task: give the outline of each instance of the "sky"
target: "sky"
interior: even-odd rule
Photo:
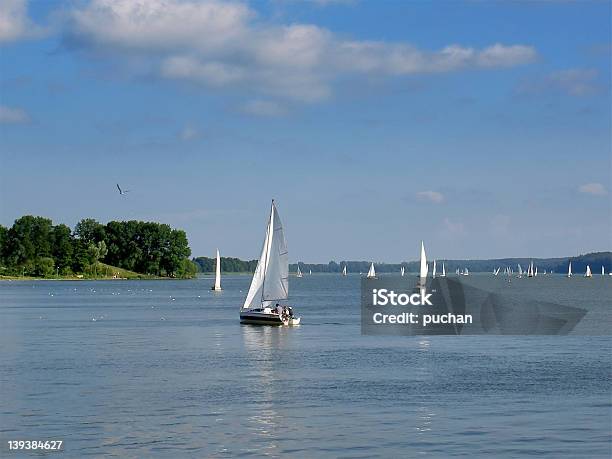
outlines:
[[[72,226],[88,216],[103,222],[133,219],[162,222],[186,230],[194,256],[212,256],[218,246],[222,255],[253,259],[259,255],[271,198],[275,198],[288,240],[290,261],[367,260],[393,262],[416,259],[423,239],[432,258],[554,257],[606,250],[612,248],[611,41],[611,7],[609,1],[382,1],[286,0],[256,1],[137,0],[45,1],[3,0],[0,4],[0,225],[9,226],[21,215],[41,215]],[[131,192],[119,196],[116,183]]]

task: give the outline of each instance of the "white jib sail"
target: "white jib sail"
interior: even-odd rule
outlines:
[[[221,267],[219,250],[217,248],[216,255],[216,271],[215,278],[214,291],[218,291],[222,290],[221,285]]]
[[[288,298],[288,255],[287,246],[281,222],[274,201],[272,201],[270,216],[261,253],[245,302],[241,309],[250,309],[268,306],[273,302],[279,300],[284,300]]]
[[[572,265],[570,260],[568,268],[568,272],[567,277],[571,277],[572,275]]]
[[[445,266],[444,261],[442,267],[442,272],[441,277],[446,277]]]
[[[376,275],[374,266],[373,262],[372,262],[368,272],[367,275],[368,278],[374,278]]]
[[[592,275],[591,270],[589,265],[587,265],[585,276],[588,277],[592,277]]]
[[[401,276],[403,277],[405,274],[405,269],[402,265],[401,270]]]
[[[421,242],[420,265],[419,277],[422,278],[426,278],[428,273],[428,268],[425,250],[423,241]]]

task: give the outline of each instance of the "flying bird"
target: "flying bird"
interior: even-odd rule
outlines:
[[[129,190],[122,190],[120,186],[118,185],[120,184],[116,184],[118,190],[121,196],[122,195],[123,195],[129,192]]]

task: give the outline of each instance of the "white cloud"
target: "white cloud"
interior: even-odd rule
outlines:
[[[31,38],[42,35],[43,30],[29,19],[27,12],[27,0],[2,0],[0,3],[0,43],[4,43],[26,38]]]
[[[463,223],[458,222],[454,222],[450,219],[448,218],[444,218],[443,222],[444,226],[444,232],[449,234],[452,235],[463,235],[465,232],[465,228],[463,224]]]
[[[161,77],[181,81],[187,81],[214,87],[243,87],[253,94],[310,102],[326,99],[331,93],[334,80],[344,75],[362,75],[372,73],[388,77],[454,71],[466,68],[493,68],[514,66],[531,62],[536,58],[536,50],[529,46],[495,44],[480,50],[455,44],[433,52],[420,50],[406,43],[375,42],[346,40],[321,27],[310,24],[273,25],[264,21],[245,3],[210,0],[94,0],[88,4],[72,10],[66,36],[68,43],[90,50],[110,51],[119,56],[127,53],[151,59]]]
[[[184,141],[187,141],[192,140],[198,137],[199,133],[196,129],[191,126],[185,126],[181,131],[179,134],[179,138]]]
[[[421,191],[416,193],[417,198],[435,203],[440,203],[444,201],[444,196],[441,192],[434,191],[428,190],[430,191]]]
[[[241,111],[247,114],[259,116],[281,116],[285,114],[286,110],[281,106],[275,102],[264,100],[251,100],[246,103],[241,107]]]
[[[524,94],[534,94],[551,92],[559,92],[578,97],[594,94],[601,90],[601,86],[598,82],[599,72],[595,69],[575,68],[571,68],[554,72],[535,80],[523,82],[518,88],[518,92]]]
[[[30,117],[28,115],[23,109],[15,107],[11,107],[0,105],[0,123],[5,124],[13,124],[26,123],[30,121]]]
[[[591,94],[597,91],[596,79],[598,75],[597,69],[568,69],[563,71],[555,72],[548,77],[548,81],[559,89],[573,96],[582,96]]]
[[[600,183],[588,183],[580,186],[578,189],[579,192],[598,196],[604,196],[608,194],[606,188]]]

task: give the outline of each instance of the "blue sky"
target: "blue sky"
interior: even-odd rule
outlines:
[[[0,224],[7,226],[23,214],[43,215],[73,226],[81,217],[163,221],[187,231],[194,255],[212,255],[217,246],[226,256],[257,258],[271,197],[276,198],[287,232],[291,261],[326,262],[332,259],[358,259],[393,262],[418,258],[419,241],[424,238],[430,255],[439,258],[473,258],[515,256],[563,256],[611,248],[610,2],[562,1],[431,2],[302,1],[234,2],[181,0],[29,2],[10,0],[0,5]],[[132,191],[126,197],[116,194],[116,182]]]

